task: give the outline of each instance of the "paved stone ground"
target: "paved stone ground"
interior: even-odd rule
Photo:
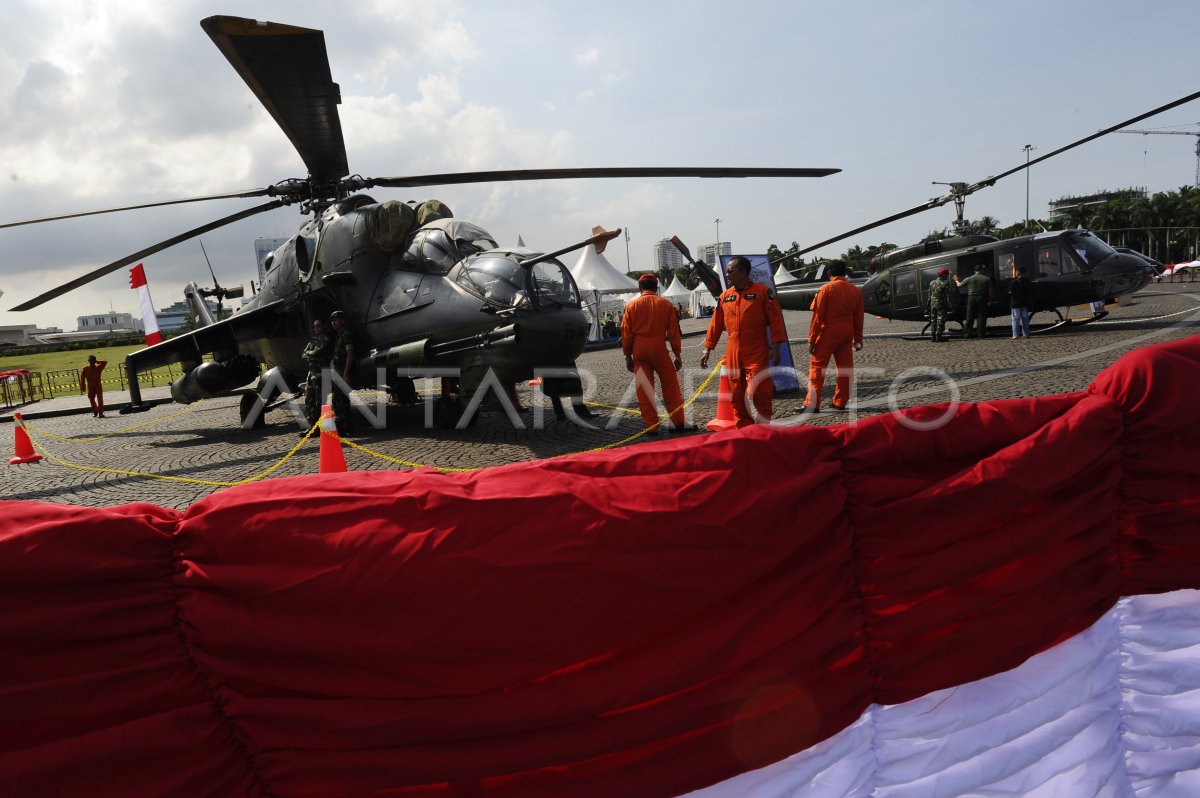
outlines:
[[[316,436],[300,445],[301,425],[283,407],[269,412],[264,430],[244,431],[238,427],[237,399],[210,400],[188,407],[164,403],[143,414],[93,419],[84,398],[77,414],[32,418],[28,421],[37,449],[48,457],[41,463],[7,467],[0,485],[0,499],[26,499],[87,506],[109,506],[142,500],[180,509],[223,487],[206,482],[233,482],[257,475],[300,448],[267,478],[317,472],[319,447]],[[1200,327],[1200,286],[1186,283],[1153,285],[1102,321],[1025,340],[1011,340],[1006,320],[993,319],[989,339],[934,344],[914,337],[923,325],[867,318],[867,345],[859,355],[856,412],[797,417],[800,394],[777,396],[775,406],[777,423],[836,424],[889,410],[890,400],[900,407],[950,401],[952,385],[964,403],[1083,390],[1099,371],[1133,348],[1195,334]],[[475,424],[464,430],[425,429],[422,406],[391,412],[393,429],[362,429],[353,442],[403,462],[443,468],[477,468],[567,454],[612,445],[639,445],[647,438],[621,443],[642,429],[619,348],[586,352],[579,365],[597,379],[592,401],[603,415],[595,429],[555,419],[545,399],[540,413],[527,409],[516,428],[502,411],[483,411]],[[705,320],[684,322],[685,385],[698,386],[708,374],[698,368]],[[806,365],[808,312],[784,312],[796,361]],[[702,426],[716,414],[716,379],[689,409],[690,418]],[[350,470],[395,469],[405,466],[346,448]],[[14,425],[0,424],[0,447],[13,452]],[[534,388],[520,386],[519,397],[528,408],[540,399]],[[947,376],[903,377],[913,368],[933,369]],[[364,391],[355,395],[356,403],[372,408],[377,395]],[[39,415],[35,404],[24,408],[29,416]],[[832,379],[826,382],[826,405],[832,392]]]

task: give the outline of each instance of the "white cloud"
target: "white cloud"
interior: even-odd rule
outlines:
[[[575,58],[577,65],[584,66],[596,63],[599,59],[599,50],[594,47],[582,52],[576,54]]]

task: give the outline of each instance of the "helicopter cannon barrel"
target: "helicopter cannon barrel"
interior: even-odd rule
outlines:
[[[518,342],[520,338],[520,325],[514,323],[466,337],[433,345],[430,349],[430,354],[436,356],[442,356],[504,344],[509,344]]]
[[[403,367],[419,365],[425,362],[431,357],[430,348],[430,338],[419,340],[377,351],[371,357],[371,363],[373,367]]]

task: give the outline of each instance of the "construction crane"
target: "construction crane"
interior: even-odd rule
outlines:
[[[1195,179],[1194,183],[1195,187],[1200,188],[1200,130],[1196,131],[1172,130],[1150,129],[1130,129],[1118,131],[1124,133],[1147,135],[1184,135],[1196,137],[1196,148],[1197,162]]]

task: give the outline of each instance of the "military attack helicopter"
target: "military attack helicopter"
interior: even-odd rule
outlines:
[[[972,184],[953,182],[947,194],[784,256],[775,262],[798,256],[866,231],[954,201],[956,209],[955,235],[942,239],[928,239],[914,245],[892,250],[871,260],[871,276],[858,284],[864,295],[865,312],[891,319],[919,321],[926,317],[929,284],[943,267],[962,279],[974,273],[976,265],[982,265],[996,288],[988,316],[1009,316],[1008,286],[1020,266],[1034,284],[1030,312],[1051,311],[1058,317],[1053,327],[1096,320],[1102,313],[1074,316],[1063,311],[1072,307],[1091,307],[1094,302],[1110,303],[1143,288],[1153,278],[1153,269],[1143,258],[1115,250],[1093,233],[1083,230],[1049,231],[1007,240],[983,235],[966,235],[963,216],[965,197],[1005,177],[1126,126],[1199,98],[1197,92],[1105,129],[1007,171]],[[793,310],[808,310],[820,284],[812,279],[782,284],[776,289],[781,306]]]
[[[262,189],[70,214],[3,224],[0,228],[180,203],[235,198],[272,197],[270,201],[208,223],[96,269],[12,308],[25,311],[171,246],[258,213],[294,203],[312,217],[286,243],[268,256],[262,289],[228,319],[207,318],[205,326],[127,356],[132,411],[144,410],[137,374],[176,362],[185,373],[171,388],[178,402],[241,393],[242,425],[262,423],[262,408],[302,382],[308,369],[301,356],[313,320],[342,309],[359,335],[355,385],[379,385],[400,396],[410,390],[413,377],[448,369],[457,373],[462,397],[468,395],[490,375],[502,386],[532,377],[535,369],[554,369],[569,376],[545,382],[546,393],[581,394],[573,363],[583,350],[589,326],[574,281],[557,257],[591,244],[599,250],[620,232],[595,228],[587,239],[547,254],[516,246],[501,247],[485,229],[453,216],[441,202],[378,202],[361,191],[374,187],[403,188],[502,181],[626,177],[822,177],[841,170],[825,168],[641,167],[509,170],[381,178],[350,176],[339,115],[340,90],[332,80],[322,31],[228,16],[213,16],[200,24],[288,137],[309,171],[306,179],[288,179]],[[260,378],[259,362],[270,367]]]

